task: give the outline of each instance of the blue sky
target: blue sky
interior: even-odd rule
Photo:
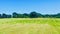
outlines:
[[[60,13],[60,0],[0,0],[0,13],[2,14],[3,13],[10,14],[14,12],[21,13],[29,13],[33,11],[35,11],[42,14],[55,14]]]

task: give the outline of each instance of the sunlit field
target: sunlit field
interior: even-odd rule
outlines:
[[[0,34],[60,34],[60,18],[6,18],[4,19],[0,19]]]

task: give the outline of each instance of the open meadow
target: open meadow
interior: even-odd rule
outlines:
[[[60,18],[3,18],[5,19],[0,19],[0,34],[60,34]]]

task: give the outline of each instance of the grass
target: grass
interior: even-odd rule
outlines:
[[[60,18],[31,18],[33,19],[29,18],[7,18],[3,19],[0,19],[0,34],[60,34]]]

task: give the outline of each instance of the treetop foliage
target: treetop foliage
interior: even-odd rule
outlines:
[[[23,14],[19,14],[15,12],[12,13],[12,15],[4,14],[6,13],[0,14],[0,18],[60,18],[60,13],[56,14],[52,15],[54,14],[48,15],[50,14],[43,15],[34,11],[29,14],[25,13]]]

